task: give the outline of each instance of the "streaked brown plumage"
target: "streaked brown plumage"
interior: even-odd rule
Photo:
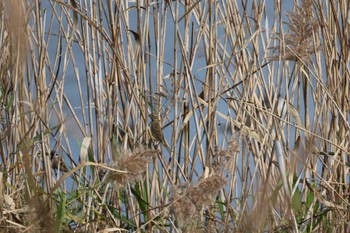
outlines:
[[[157,141],[164,145],[166,148],[166,149],[170,151],[170,149],[168,145],[165,140],[164,135],[161,128],[158,116],[155,114],[151,114],[150,116],[152,120],[151,125],[151,129],[152,137]]]
[[[53,151],[50,152],[51,165],[52,169],[56,170],[60,169],[59,170],[63,172],[68,172],[68,168],[67,167],[61,158]]]

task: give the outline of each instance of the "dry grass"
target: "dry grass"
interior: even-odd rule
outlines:
[[[122,1],[63,1],[56,0],[38,1],[2,0],[0,4],[0,154],[1,158],[0,213],[0,232],[261,232],[350,232],[349,144],[350,26],[348,1],[299,0],[287,11],[277,0],[272,7],[269,1]],[[152,140],[150,114],[156,114],[165,137],[163,144]],[[49,152],[53,151],[68,164],[69,172],[57,173],[51,167]]]

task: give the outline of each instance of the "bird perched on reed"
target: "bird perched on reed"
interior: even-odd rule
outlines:
[[[152,118],[151,126],[151,130],[152,136],[154,140],[159,142],[165,146],[168,151],[170,151],[170,149],[166,141],[165,140],[159,120],[158,116],[155,114],[150,114],[151,120]]]
[[[52,169],[57,170],[64,172],[68,172],[68,168],[67,167],[61,158],[53,151],[50,152],[51,165]]]

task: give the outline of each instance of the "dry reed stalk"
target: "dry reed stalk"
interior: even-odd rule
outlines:
[[[227,231],[265,230],[264,226],[276,231],[300,228],[297,230],[349,232],[348,198],[349,124],[347,117],[349,110],[349,32],[348,1],[304,0],[286,15],[290,21],[283,23],[285,2],[276,1],[273,9],[264,1],[253,1],[251,5],[243,1],[157,1],[109,1],[106,5],[101,1],[94,5],[84,1],[34,1],[28,6],[22,1],[3,1],[0,6],[0,143],[0,154],[4,179],[4,197],[10,196],[19,208],[27,206],[24,189],[33,196],[31,204],[39,215],[36,219],[25,216],[18,220],[11,214],[4,214],[0,226],[40,229],[40,215],[46,207],[37,205],[41,199],[33,194],[35,190],[49,196],[50,213],[59,215],[67,222],[73,219],[78,227],[74,230],[89,231],[107,230],[115,226],[131,231],[170,231],[168,215],[163,210],[164,203],[169,203],[171,181],[178,183],[183,180],[193,185],[174,186],[174,208],[179,222],[189,221],[179,207],[183,207],[192,216],[199,216],[200,228],[219,232],[226,227]],[[74,143],[81,138],[92,137],[88,155],[70,159],[96,162],[106,164],[127,148],[150,141],[148,126],[148,111],[154,107],[168,117],[173,154],[163,153],[150,169],[144,172],[154,155],[138,156],[134,152],[124,152],[116,167],[128,171],[127,175],[115,173],[109,175],[118,182],[117,189],[145,175],[142,202],[137,203],[133,195],[120,197],[123,193],[109,190],[97,180],[92,181],[75,176],[70,180],[73,188],[64,193],[69,199],[69,214],[60,215],[56,210],[60,197],[49,194],[54,182],[49,166],[45,167],[43,177],[38,184],[30,176],[41,169],[41,164],[35,161],[34,151],[55,143],[68,155],[77,154]],[[209,188],[218,189],[213,182],[224,183],[222,178],[212,175],[195,181],[201,174],[200,169],[210,165],[228,173],[228,181],[215,206],[207,211],[198,210],[211,202],[216,193],[198,194]],[[281,155],[285,155],[285,188],[280,188],[281,167],[272,143],[276,140],[280,142]],[[278,104],[279,94],[296,109],[286,108],[285,114],[276,114],[273,110]],[[81,177],[90,177],[93,168],[80,170]],[[119,138],[113,133],[116,126],[123,131]],[[240,134],[239,141],[231,137],[233,129]],[[266,95],[271,108],[261,107]],[[269,217],[260,219],[259,210],[263,211]],[[74,97],[66,91],[68,86],[74,90]],[[297,150],[299,142],[305,145],[305,149]],[[173,159],[167,166],[162,158]],[[290,188],[290,198],[283,195]],[[284,25],[288,27],[288,32],[284,33]],[[262,184],[271,190],[261,189]],[[228,149],[222,149],[227,141]],[[130,29],[137,33],[135,38]]]

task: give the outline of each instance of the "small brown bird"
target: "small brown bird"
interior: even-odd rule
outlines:
[[[164,133],[163,135],[162,131],[158,117],[156,114],[151,114],[150,116],[152,120],[151,125],[151,130],[152,136],[154,139],[154,140],[159,142],[165,146],[168,151],[170,151],[170,149],[166,141],[165,142]]]
[[[57,170],[64,172],[68,172],[68,168],[67,167],[61,158],[53,151],[51,151],[50,154],[51,163],[52,169]]]

